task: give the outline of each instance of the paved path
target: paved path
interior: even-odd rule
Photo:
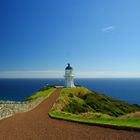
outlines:
[[[44,101],[33,110],[28,112],[24,113],[17,114],[12,117],[5,119],[0,121],[0,140],[140,140],[140,133],[138,132],[132,132],[120,130],[116,130],[112,129],[99,127],[95,126],[90,126],[82,124],[60,120],[52,119],[48,116],[48,112],[57,98],[59,93],[61,89],[57,89],[48,99]]]

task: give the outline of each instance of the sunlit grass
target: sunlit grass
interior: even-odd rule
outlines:
[[[140,114],[136,112],[140,111],[140,107],[137,105],[132,105],[120,100],[115,99],[111,97],[91,91],[83,87],[77,87],[75,88],[63,88],[61,92],[59,97],[54,104],[52,109],[50,110],[49,115],[53,117],[58,118],[69,120],[92,123],[96,123],[111,124],[121,126],[131,126],[140,127]]]
[[[39,97],[43,96],[47,98],[54,90],[55,92],[55,88],[52,87],[46,90],[40,91],[39,91],[26,99],[27,100],[29,101],[37,99]]]
[[[76,121],[80,122],[95,123],[108,124],[122,126],[131,126],[140,127],[140,118],[122,119],[123,118],[111,117],[106,117],[103,115],[102,115],[99,117],[93,116],[89,116],[89,117],[73,114],[64,112],[60,112],[50,111],[49,114],[51,116],[57,118],[68,120]]]

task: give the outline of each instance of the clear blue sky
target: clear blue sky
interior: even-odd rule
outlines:
[[[58,72],[63,71],[67,62],[71,63],[74,67],[75,72],[79,73],[82,72],[92,77],[96,77],[96,73],[101,77],[117,77],[117,75],[126,77],[130,75],[135,77],[140,76],[140,10],[140,0],[0,0],[0,77],[7,72],[22,72],[18,75],[24,75],[24,72],[55,71],[55,75]]]

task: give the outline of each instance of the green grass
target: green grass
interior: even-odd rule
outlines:
[[[91,91],[83,87],[79,87],[75,88],[64,88],[61,93],[60,95],[61,97],[63,96],[68,104],[62,108],[62,111],[71,113],[76,114],[84,112],[99,112],[104,114],[108,114],[108,115],[117,117],[123,115],[133,112],[140,111],[140,107],[136,105],[132,105],[120,100],[115,99],[111,97],[107,96],[106,95],[97,93],[93,91]]]
[[[132,117],[126,117],[127,114],[140,111],[140,106],[136,105],[129,104],[123,101],[112,98],[103,94],[96,93],[95,91],[91,91],[83,87],[78,87],[74,88],[63,88],[61,92],[59,97],[54,104],[53,107],[49,113],[52,117],[60,118],[68,120],[70,120],[94,123],[101,123],[117,125],[124,126],[133,126],[140,127],[140,117],[134,117],[139,115],[139,113],[136,114],[138,115],[128,115]]]
[[[63,88],[61,92],[60,96],[67,96],[69,94],[78,96],[76,95],[80,94],[85,95],[86,94],[90,92],[92,92],[86,88],[82,87],[77,87],[75,88]]]
[[[37,99],[39,97],[44,96],[46,98],[54,91],[55,91],[56,88],[52,87],[49,88],[45,90],[41,90],[31,96],[26,99],[27,101],[31,101]]]
[[[95,123],[108,124],[122,126],[129,126],[140,127],[140,118],[135,118],[125,119],[114,117],[105,117],[103,114],[103,116],[101,115],[97,117],[96,115],[95,117],[93,116],[87,117],[79,115],[69,113],[63,112],[59,112],[51,111],[50,110],[49,115],[55,118],[58,118],[67,120],[71,120],[81,122]]]

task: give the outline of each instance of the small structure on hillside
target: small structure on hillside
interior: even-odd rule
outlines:
[[[72,72],[73,72],[73,68],[71,67],[69,63],[68,64],[68,65],[65,69],[65,86],[66,88],[70,88],[75,87],[74,82],[74,76]]]

